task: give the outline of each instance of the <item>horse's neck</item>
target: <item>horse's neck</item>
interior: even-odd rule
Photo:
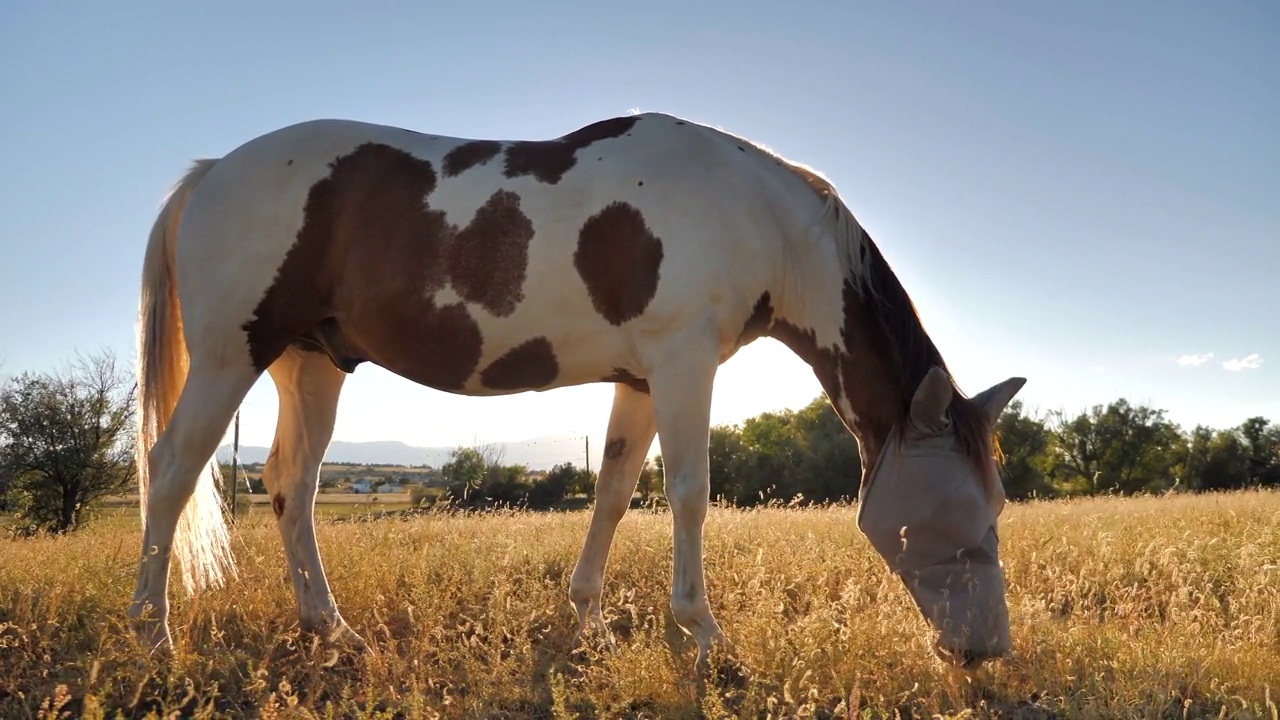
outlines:
[[[892,365],[894,352],[880,340],[869,324],[871,320],[858,280],[845,262],[831,249],[818,247],[807,252],[793,253],[794,264],[789,274],[786,298],[769,333],[809,364],[842,420],[857,435],[866,466],[873,462],[894,424],[902,414],[901,376]]]

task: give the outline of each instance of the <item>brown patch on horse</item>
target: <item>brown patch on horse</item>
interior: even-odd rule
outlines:
[[[352,374],[358,365],[366,360],[350,347],[338,326],[335,318],[330,317],[324,319],[314,328],[297,339],[291,346],[307,352],[317,352],[327,355],[335,366],[345,373]]]
[[[932,366],[937,366],[950,374],[943,357],[926,331],[914,304],[874,242],[864,230],[860,250],[862,263],[869,275],[868,291],[861,291],[853,278],[845,279],[842,293],[845,320],[841,335],[848,357],[843,372],[851,403],[855,400],[849,387],[853,377],[884,378],[892,392],[892,398],[876,398],[875,405],[891,407],[894,422],[903,422],[909,417],[912,396]],[[960,440],[971,458],[984,473],[990,458],[999,453],[980,411],[951,379],[953,393],[950,414]]]
[[[766,290],[759,298],[754,306],[751,314],[745,322],[737,343],[739,347],[746,345],[767,334],[773,322],[773,311],[770,293]]]
[[[277,519],[281,518],[284,512],[286,505],[286,499],[281,493],[275,493],[272,497],[271,502],[273,513]]]
[[[488,366],[481,374],[481,383],[490,389],[511,390],[529,389],[545,387],[554,381],[558,375],[558,362],[550,342],[544,337],[537,337],[511,349]]]
[[[616,459],[621,457],[625,452],[627,445],[627,440],[623,437],[617,437],[608,440],[605,445],[603,456],[606,459]]]
[[[253,316],[245,325],[250,355],[256,369],[263,372],[287,347],[305,337],[321,337],[327,347],[341,347],[345,355],[367,359],[420,384],[443,389],[461,389],[474,372],[481,356],[482,340],[478,325],[461,302],[439,308],[434,295],[448,282],[448,248],[458,230],[426,202],[438,182],[432,163],[385,144],[366,143],[330,163],[330,174],[312,186],[305,205],[302,227]]]
[[[615,368],[613,372],[601,379],[601,382],[606,382],[624,384],[636,391],[645,394],[650,394],[650,389],[647,380],[638,377],[628,370],[624,368]]]
[[[378,364],[404,377],[424,385],[445,389],[461,389],[475,372],[481,357],[483,338],[478,325],[464,304],[458,303],[436,308],[433,300],[422,301],[423,315],[414,317],[404,309],[387,308],[388,315],[395,315],[396,325],[388,324],[380,327],[376,342],[393,350],[374,356]],[[395,326],[414,329],[396,331]]]
[[[784,319],[779,319],[773,322],[768,335],[782,343],[804,361],[811,366],[823,390],[833,399],[837,398],[842,390],[840,372],[840,351],[833,347],[820,347],[816,340],[816,332],[810,328],[802,328]]]
[[[519,196],[507,190],[497,190],[477,211],[471,222],[457,234],[451,246],[449,265],[451,284],[462,298],[481,305],[496,316],[504,317],[513,313],[522,298],[528,258],[528,246],[535,233],[531,221],[521,210]]]
[[[854,352],[848,352],[834,344],[826,347],[818,345],[817,335],[812,328],[802,328],[788,320],[778,319],[769,330],[769,336],[782,343],[809,365],[827,397],[833,402],[844,396],[855,415],[845,420],[850,429],[858,436],[863,478],[873,469],[884,442],[896,419],[893,409],[892,389],[873,378],[883,377],[869,364],[878,363],[877,357],[866,353],[861,346]]]
[[[473,140],[454,147],[444,157],[442,163],[442,170],[445,177],[455,177],[477,165],[484,165],[501,152],[502,148],[502,142],[490,140]]]
[[[580,230],[578,245],[573,258],[575,267],[585,283],[595,309],[611,324],[618,325],[637,317],[645,310],[656,293],[663,254],[662,241],[651,233],[640,210],[624,202],[613,202],[587,220]]]
[[[802,328],[784,319],[774,321],[768,335],[783,343],[810,366],[828,398],[833,402],[844,396],[855,414],[846,420],[859,439],[864,477],[873,468],[883,443],[897,418],[895,411],[895,389],[876,379],[884,377],[886,372],[878,356],[868,351],[868,346],[858,342],[849,351],[835,344],[825,347],[818,345],[815,331],[810,328]]]
[[[639,119],[635,116],[625,116],[598,121],[554,140],[542,141],[519,141],[508,146],[505,155],[504,175],[509,178],[532,175],[539,181],[554,185],[577,163],[576,152],[589,146],[597,141],[619,137],[629,131]]]

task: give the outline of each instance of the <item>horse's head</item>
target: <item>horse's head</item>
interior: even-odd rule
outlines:
[[[965,668],[977,667],[983,660],[1007,655],[1010,647],[1008,611],[1003,573],[999,559],[997,521],[1006,499],[991,450],[993,427],[1002,410],[1026,381],[1013,377],[967,400],[967,413],[953,413],[954,388],[944,371],[934,366],[915,391],[907,418],[893,429],[863,483],[857,524],[892,570],[901,577],[917,605],[938,634],[935,649],[946,661]],[[974,438],[981,438],[980,449],[971,447]]]

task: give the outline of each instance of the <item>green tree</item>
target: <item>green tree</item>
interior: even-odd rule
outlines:
[[[119,367],[112,352],[79,358],[63,370],[48,374],[24,373],[7,381],[0,390],[0,476],[6,479],[8,504],[18,512],[26,528],[64,532],[81,525],[87,511],[104,497],[125,492],[134,480],[132,429],[135,407],[131,376]]]
[[[712,500],[736,506],[752,506],[775,500],[789,502],[799,497],[801,501],[819,503],[856,497],[861,475],[861,460],[857,443],[824,397],[820,396],[800,410],[769,412],[747,419],[740,425],[719,425],[711,427],[709,439],[710,493]],[[663,472],[662,455],[654,459],[655,472],[660,478]]]
[[[501,505],[540,508],[550,507],[563,500],[568,493],[591,487],[594,475],[569,463],[556,466],[540,479],[530,481],[528,468],[523,465],[502,463],[500,455],[491,446],[458,448],[454,450],[449,461],[440,467],[438,473],[444,485],[444,498],[455,504],[467,507],[479,507]]]
[[[1002,471],[1006,495],[1011,499],[1022,499],[1036,496],[1047,497],[1055,494],[1055,489],[1049,478],[1048,470],[1052,465],[1052,435],[1042,419],[1025,413],[1022,401],[1015,399],[1007,407],[997,422],[996,430],[1003,456]]]
[[[1247,449],[1249,469],[1249,483],[1253,485],[1268,486],[1280,486],[1280,426],[1273,425],[1264,417],[1253,417],[1245,421],[1238,429]]]
[[[736,505],[748,506],[771,500],[789,501],[800,494],[799,478],[805,460],[803,444],[795,426],[793,411],[764,413],[743,422],[741,432],[742,441],[747,451],[745,467],[737,482]]]
[[[1203,426],[1197,426],[1190,435],[1187,461],[1184,474],[1190,490],[1220,490],[1241,488],[1249,485],[1249,453],[1246,444],[1236,430],[1216,430]]]
[[[745,472],[745,464],[746,450],[740,432],[735,428],[727,426],[714,426],[709,430],[710,497],[713,501],[727,502],[735,505],[738,495],[738,487]],[[665,493],[665,467],[662,456],[657,456],[655,463],[662,475]]]
[[[0,512],[7,513],[11,511],[15,498],[11,491],[13,484],[13,478],[12,473],[6,468],[0,465]]]
[[[565,499],[568,495],[573,478],[567,473],[559,473],[549,472],[540,479],[534,481],[527,494],[527,502],[530,507],[544,508],[553,506]]]
[[[646,458],[642,465],[637,482],[637,489],[640,494],[642,503],[648,505],[652,496],[663,493],[663,485],[660,465],[653,462]]]
[[[565,486],[567,494],[585,494],[589,501],[594,495],[595,474],[584,468],[580,468],[571,462],[565,462],[553,466],[547,473],[545,481]]]
[[[796,479],[796,489],[806,499],[813,502],[828,502],[855,499],[859,490],[862,468],[858,444],[825,397],[821,396],[793,415],[792,420],[803,449]]]
[[[251,501],[245,496],[249,491],[247,483],[248,478],[242,465],[237,471],[232,462],[219,462],[219,469],[223,484],[222,488],[223,500],[228,509],[234,507],[239,515],[247,514]]]
[[[440,473],[445,485],[447,493],[455,500],[464,502],[482,487],[488,462],[479,449],[471,447],[461,447],[453,449],[448,462],[441,466]]]
[[[1117,492],[1122,494],[1170,488],[1180,473],[1181,464],[1186,456],[1186,441],[1178,427],[1166,419],[1164,410],[1133,404],[1122,398],[1106,406],[1096,405],[1087,412],[1069,419],[1059,410],[1051,414],[1050,430],[1053,434],[1056,453],[1055,474],[1075,489],[1085,489],[1092,492]]]
[[[482,484],[476,497],[486,503],[516,506],[528,504],[528,497],[532,486],[524,480],[528,469],[522,465],[504,465],[493,461],[485,469]]]

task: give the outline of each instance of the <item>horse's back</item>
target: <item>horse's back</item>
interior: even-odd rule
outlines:
[[[759,175],[773,161],[711,129],[667,115],[649,114],[605,119],[553,140],[492,140],[435,135],[358,121],[314,120],[283,128],[247,142],[219,161],[194,194],[183,228],[179,282],[195,336],[204,325],[233,322],[247,332],[254,363],[263,367],[300,337],[350,365],[368,359],[425,385],[467,393],[505,392],[595,381],[614,369],[636,367],[636,333],[659,337],[713,317],[727,342],[733,325],[774,278],[780,252]],[[186,297],[218,297],[217,304],[186,303]]]

